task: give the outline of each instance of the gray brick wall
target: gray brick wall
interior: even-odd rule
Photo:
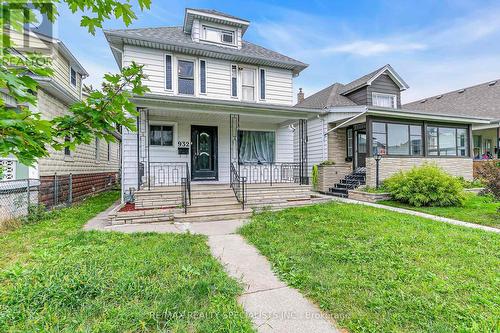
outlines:
[[[381,181],[389,177],[400,170],[408,170],[415,166],[419,166],[426,162],[431,163],[435,163],[445,171],[454,176],[461,176],[468,180],[472,180],[473,166],[473,162],[471,158],[401,158],[385,157],[380,160],[379,176]],[[366,158],[367,186],[376,187],[376,161],[372,158]]]

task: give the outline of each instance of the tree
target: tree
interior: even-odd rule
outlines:
[[[80,24],[87,29],[90,34],[94,35],[97,28],[101,28],[104,21],[112,17],[122,20],[127,27],[136,17],[129,0],[31,0],[12,1],[0,4],[0,19],[2,23],[2,52],[0,56],[0,89],[15,100],[17,107],[11,108],[6,106],[5,97],[0,93],[0,156],[14,155],[21,163],[31,165],[39,158],[49,156],[49,147],[60,150],[67,146],[71,149],[82,143],[89,143],[95,137],[103,138],[109,142],[115,140],[112,133],[117,125],[135,130],[135,123],[131,116],[137,116],[134,104],[129,101],[133,94],[142,95],[149,90],[141,83],[145,77],[140,66],[134,63],[117,74],[106,74],[100,90],[89,88],[88,98],[71,106],[69,114],[49,120],[42,119],[40,114],[32,112],[28,105],[37,105],[38,82],[32,76],[47,77],[53,74],[49,61],[40,61],[44,56],[37,54],[16,52],[15,45],[10,36],[9,31],[23,32],[25,23],[36,23],[35,9],[54,22],[58,16],[56,4],[66,5],[74,14],[78,12],[82,14]],[[136,0],[141,10],[150,8],[151,0]]]

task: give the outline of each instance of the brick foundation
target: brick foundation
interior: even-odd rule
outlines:
[[[460,176],[468,180],[472,180],[473,166],[473,162],[471,158],[421,158],[403,157],[399,158],[391,157],[383,157],[380,161],[379,176],[381,182],[395,173],[401,170],[405,171],[411,169],[412,167],[421,165],[424,163],[435,163],[446,172],[454,176]],[[374,158],[366,158],[366,173],[367,177],[366,181],[366,185],[372,187],[376,187],[376,162]]]
[[[79,201],[90,195],[106,190],[115,185],[118,179],[118,173],[114,172],[103,172],[105,173],[79,174],[72,175],[72,201],[74,202]],[[55,176],[44,176],[40,177],[39,202],[48,207],[68,202],[69,196],[69,189],[70,175],[57,175],[57,188],[55,185]]]
[[[342,164],[318,166],[318,191],[324,193],[328,192],[328,188],[332,187],[347,175],[352,172],[352,164],[348,163],[342,163]]]

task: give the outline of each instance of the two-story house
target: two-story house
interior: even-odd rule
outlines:
[[[151,93],[133,99],[141,113],[137,120],[138,132],[123,132],[123,165],[122,172],[124,200],[128,200],[135,190],[136,207],[140,192],[188,183],[213,185],[218,184],[231,185],[239,201],[242,193],[235,188],[249,184],[307,183],[306,120],[318,114],[318,110],[293,107],[293,80],[308,65],[243,39],[250,25],[250,21],[212,10],[186,9],[183,26],[114,30],[106,30],[105,34],[117,63],[120,68],[135,62],[143,66]],[[166,200],[156,204],[166,206]]]
[[[435,162],[446,171],[453,175],[471,179],[473,172],[473,160],[472,127],[491,123],[488,119],[452,113],[424,112],[409,108],[401,109],[401,93],[410,87],[390,65],[386,65],[347,84],[336,83],[304,99],[303,92],[299,92],[297,107],[319,109],[324,111],[321,116],[308,122],[308,156],[309,167],[325,160],[333,161],[335,165],[323,168],[325,182],[319,185],[321,191],[346,197],[348,190],[365,183],[370,186],[374,186],[388,177],[400,170],[406,170],[426,162]]]
[[[119,143],[107,143],[103,140],[96,139],[94,143],[81,145],[74,150],[65,149],[59,152],[49,147],[50,156],[39,160],[32,166],[25,165],[16,160],[14,156],[0,158],[0,164],[3,170],[2,181],[16,181],[9,184],[3,183],[2,187],[11,189],[15,186],[26,186],[22,179],[38,179],[40,183],[40,201],[49,206],[58,201],[53,197],[58,191],[60,196],[68,194],[68,176],[72,174],[72,195],[75,200],[100,190],[116,180],[118,176],[120,155]],[[12,31],[11,36],[17,50],[20,54],[30,51],[35,51],[46,56],[51,61],[50,65],[55,73],[50,77],[33,77],[39,84],[37,95],[37,106],[29,105],[32,112],[40,114],[42,118],[49,119],[66,114],[70,105],[82,99],[82,82],[89,74],[62,41],[27,29],[23,34]],[[18,107],[14,99],[2,92],[8,107],[14,108]],[[64,192],[58,189],[58,181],[65,186]]]

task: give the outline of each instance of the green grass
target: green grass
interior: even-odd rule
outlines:
[[[276,272],[290,285],[297,288],[335,318],[340,327],[346,328],[351,332],[500,332],[500,235],[456,226],[370,207],[337,203],[320,205],[259,214],[239,231],[270,260]]]
[[[86,221],[112,204],[119,197],[117,192],[100,195],[74,207],[52,213],[43,221],[37,224],[23,226],[15,231],[0,234],[0,332],[7,332],[241,332],[252,331],[251,323],[235,300],[241,290],[237,282],[228,277],[219,263],[211,257],[205,237],[186,234],[125,234],[106,232],[85,232],[80,229]]]
[[[500,202],[495,202],[493,198],[489,196],[480,196],[470,193],[467,197],[463,207],[416,207],[394,201],[381,201],[377,203],[403,208],[458,220],[468,222],[500,228],[500,214],[498,210],[500,207]]]

